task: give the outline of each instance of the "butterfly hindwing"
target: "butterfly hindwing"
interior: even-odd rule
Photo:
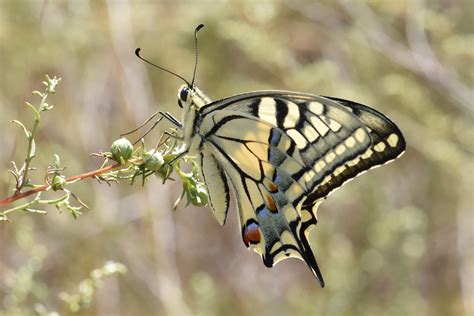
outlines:
[[[220,162],[216,159],[212,153],[204,151],[203,150],[197,158],[201,171],[201,176],[206,186],[209,196],[209,203],[217,219],[221,225],[225,224],[226,219],[229,206],[230,195],[228,181]]]
[[[303,201],[302,197],[307,194],[307,189],[301,186],[293,176],[284,169],[270,163],[269,153],[278,149],[279,142],[272,145],[265,142],[259,142],[251,137],[242,137],[246,140],[237,140],[233,137],[223,137],[218,129],[212,135],[208,135],[204,146],[208,146],[209,150],[215,153],[222,165],[235,193],[236,197],[242,231],[242,238],[247,247],[251,248],[261,255],[265,265],[271,267],[283,259],[290,257],[300,258],[306,262],[323,285],[323,280],[312,251],[305,235],[300,236],[298,232],[301,224],[301,216],[299,210]],[[270,135],[273,129],[270,125],[259,121],[252,117],[236,116],[219,127],[229,135],[234,135],[238,126],[245,126],[250,135]],[[296,168],[301,168],[302,162],[297,163],[294,158],[288,157]],[[259,133],[252,133],[250,129],[255,130]],[[233,119],[236,124],[232,124]]]

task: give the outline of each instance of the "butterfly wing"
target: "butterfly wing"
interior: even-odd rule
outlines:
[[[288,257],[296,257],[305,261],[323,286],[323,280],[307,238],[310,228],[316,224],[316,210],[322,198],[349,178],[359,173],[346,171],[340,169],[361,156],[374,146],[375,136],[380,134],[376,128],[366,126],[371,112],[364,107],[358,116],[359,108],[351,103],[346,104],[342,101],[301,93],[274,91],[262,91],[235,96],[211,103],[201,108],[199,114],[197,132],[202,138],[200,156],[203,177],[209,189],[211,205],[219,221],[224,224],[228,206],[228,181],[233,188],[237,200],[244,243],[262,255],[265,265],[270,267],[279,261]],[[332,180],[336,172],[343,180]],[[374,115],[383,121],[386,117]],[[373,162],[368,159],[367,166]]]
[[[406,150],[406,143],[403,135],[397,126],[387,117],[383,114],[367,106],[352,101],[331,97],[325,97],[338,103],[353,113],[365,126],[369,132],[372,144],[364,153],[347,162],[333,173],[326,183],[317,187],[308,197],[306,200],[304,208],[309,208],[313,205],[317,205],[317,202],[325,198],[334,190],[340,187],[348,181],[365,172],[370,169],[375,168],[390,162],[399,157]]]
[[[197,161],[201,171],[201,177],[205,183],[209,196],[209,203],[217,219],[221,225],[224,225],[226,220],[229,207],[230,193],[227,177],[223,169],[222,165],[215,157],[212,153],[206,150],[202,150],[197,158]]]
[[[229,115],[224,124],[217,124],[218,128],[212,130],[211,134],[206,135],[201,154],[204,161],[210,154],[215,157],[233,189],[236,197],[242,231],[242,237],[246,246],[253,249],[262,256],[264,264],[269,267],[281,260],[288,257],[296,257],[304,260],[323,285],[322,277],[311,249],[303,245],[309,245],[304,234],[301,238],[297,233],[301,221],[300,211],[303,199],[307,192],[304,182],[299,182],[296,174],[305,168],[302,159],[295,154],[289,155],[288,149],[295,146],[294,141],[287,135],[275,129],[269,124],[254,117],[243,115],[234,115],[220,110],[219,115]],[[203,169],[203,178],[208,179],[206,172],[211,170]],[[211,201],[213,200],[212,188],[209,192]],[[218,210],[214,210],[215,214],[223,214]],[[273,139],[273,143],[268,143],[269,138]]]

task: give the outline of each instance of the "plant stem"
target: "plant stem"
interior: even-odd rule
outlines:
[[[48,190],[51,186],[47,184],[40,186],[35,188],[21,193],[16,193],[4,199],[0,200],[0,207],[11,203],[18,200],[29,196],[36,193]],[[99,169],[78,175],[67,178],[65,182],[70,182],[76,180],[80,180],[93,177],[112,170],[122,166],[118,163]],[[0,212],[1,215],[5,213]]]
[[[37,114],[35,117],[34,124],[30,134],[28,137],[28,142],[27,155],[24,163],[22,176],[21,177],[21,181],[18,185],[15,191],[15,194],[20,194],[21,190],[28,181],[28,176],[29,166],[33,158],[31,155],[34,139],[35,134],[40,121],[40,112],[44,105],[49,94],[45,92],[42,97]]]
[[[7,215],[7,214],[17,210],[24,209],[33,204],[37,201],[38,197],[38,195],[36,198],[31,201],[30,201],[26,203],[13,208],[7,210],[3,212],[2,213],[3,216]]]

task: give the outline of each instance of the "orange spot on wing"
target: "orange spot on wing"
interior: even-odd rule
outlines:
[[[250,244],[258,244],[261,240],[261,238],[258,224],[254,222],[252,222],[248,224],[243,228],[242,236],[243,234],[243,241],[248,248]]]
[[[278,188],[276,184],[272,181],[267,178],[264,178],[263,181],[264,186],[269,192],[273,193],[278,191]]]
[[[275,192],[277,191],[277,187],[275,183],[270,181],[267,183],[268,189],[271,192]]]
[[[271,195],[266,194],[265,196],[266,200],[267,203],[266,203],[269,210],[274,213],[277,212],[277,208],[275,204],[274,200]]]

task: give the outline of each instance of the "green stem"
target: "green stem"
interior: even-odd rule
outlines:
[[[10,209],[8,209],[0,213],[0,215],[5,216],[9,213],[19,210],[25,209],[37,202],[39,200],[40,192],[34,199],[26,203],[15,207]]]
[[[40,112],[44,105],[48,96],[49,95],[47,91],[43,94],[43,95],[39,106],[37,115],[35,115],[34,125],[28,138],[28,141],[27,156],[25,160],[23,173],[21,182],[16,189],[16,192],[19,193],[23,187],[24,187],[28,180],[28,174],[30,162],[31,162],[33,158],[31,155],[33,144],[35,134],[40,121]]]

